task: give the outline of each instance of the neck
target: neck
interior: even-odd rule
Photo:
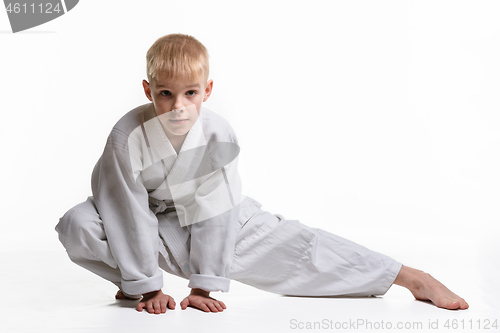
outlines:
[[[167,138],[168,138],[170,142],[177,154],[179,153],[187,134],[181,135],[180,136],[170,135],[167,134]]]

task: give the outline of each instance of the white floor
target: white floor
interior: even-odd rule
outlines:
[[[408,256],[414,262],[424,266],[435,276],[468,301],[471,309],[464,311],[449,311],[437,308],[428,303],[414,300],[409,291],[397,286],[392,287],[385,296],[366,298],[318,298],[286,297],[261,291],[233,281],[229,293],[213,295],[225,302],[228,308],[222,313],[205,313],[192,308],[183,311],[179,308],[162,315],[152,315],[135,311],[135,301],[114,301],[115,290],[114,286],[70,262],[62,246],[57,247],[55,239],[45,250],[22,252],[12,250],[0,252],[1,282],[4,287],[0,309],[0,332],[106,332],[138,332],[143,331],[188,332],[282,332],[305,331],[391,331],[403,324],[401,331],[456,331],[479,332],[489,323],[491,331],[495,331],[492,326],[494,319],[500,325],[500,308],[498,304],[498,279],[500,272],[497,256],[492,252],[490,258],[479,258],[475,255],[466,256],[467,248],[451,250],[457,256],[451,256],[446,251],[432,254],[429,250],[419,249],[422,257],[420,262],[412,243],[402,249],[401,256]],[[170,294],[178,304],[189,291],[185,280],[165,274],[165,292]],[[432,241],[428,247],[433,248]],[[447,322],[451,328],[446,329]]]

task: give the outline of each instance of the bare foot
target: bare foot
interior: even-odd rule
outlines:
[[[127,296],[120,290],[118,290],[115,296],[115,299],[132,300],[137,300],[141,298],[143,296],[135,298]]]
[[[403,265],[394,283],[395,284],[408,288],[415,298],[419,300],[430,301],[438,307],[452,310],[455,309],[467,309],[469,306],[465,300],[452,292],[445,286],[434,278],[429,274]]]

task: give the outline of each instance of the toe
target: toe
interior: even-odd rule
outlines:
[[[123,299],[124,297],[123,292],[122,294],[121,290],[118,290],[115,296],[115,299]]]
[[[449,301],[447,304],[446,308],[452,310],[460,308],[460,303],[457,301]]]
[[[437,307],[446,309],[451,310],[457,309],[460,307],[460,303],[457,301],[455,301],[450,299],[442,298],[444,299],[439,299],[435,301],[437,302],[433,302]]]

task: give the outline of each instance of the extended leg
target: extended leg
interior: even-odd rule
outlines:
[[[342,295],[357,296],[382,295],[387,291],[394,281],[402,265],[391,258],[323,230],[310,228],[294,220],[287,220],[279,215],[274,215],[260,210],[241,228],[237,236],[234,261],[231,278],[267,291],[286,295],[305,296],[327,296]]]

